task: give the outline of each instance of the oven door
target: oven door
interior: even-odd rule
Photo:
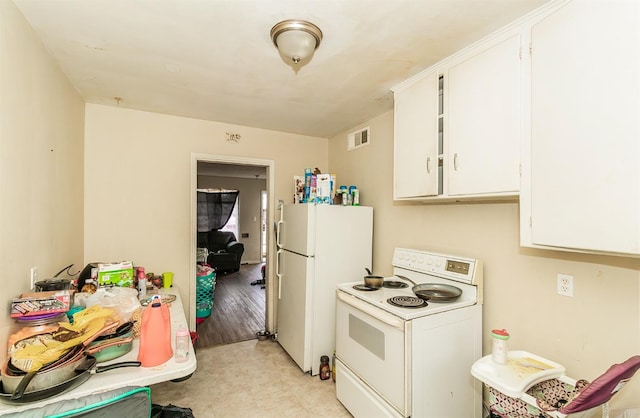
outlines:
[[[409,416],[410,394],[409,381],[406,373],[408,361],[406,334],[411,323],[403,320],[343,292],[338,291],[336,309],[336,357],[371,389],[395,408],[404,416]]]

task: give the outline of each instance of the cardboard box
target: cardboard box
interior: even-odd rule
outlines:
[[[303,176],[293,176],[293,203],[296,204],[302,203],[304,198],[304,192],[305,188],[304,184],[305,181]]]
[[[331,194],[332,184],[331,178],[331,174],[317,174],[317,190],[316,203],[321,204],[332,204]]]
[[[56,291],[22,293],[19,298],[12,298],[11,312],[10,314],[11,318],[24,317],[53,313],[66,312],[70,309],[71,295],[72,291],[66,290],[60,290]]]
[[[122,287],[133,287],[134,279],[133,274],[134,276],[133,264],[129,261],[125,261],[118,263],[98,263],[98,285],[103,286],[109,286],[107,285]]]
[[[315,189],[313,195],[313,197],[311,192],[312,178],[313,177],[312,170],[311,168],[306,168],[304,174],[305,181],[304,186],[304,193],[302,201],[302,203],[313,203],[313,198],[315,198]]]

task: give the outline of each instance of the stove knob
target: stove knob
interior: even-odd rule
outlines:
[[[424,260],[423,261],[423,257],[419,256],[421,257],[418,257],[418,263],[422,264]]]
[[[411,257],[411,261],[414,262],[416,261],[416,256],[415,255]]]

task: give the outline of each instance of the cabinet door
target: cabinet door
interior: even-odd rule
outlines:
[[[564,6],[532,27],[531,85],[531,145],[530,167],[531,243],[536,245],[631,254],[640,254],[640,134],[638,120],[639,108],[639,6],[637,1],[576,0]]]
[[[438,81],[436,71],[427,75],[412,85],[394,94],[395,107],[394,120],[394,199],[402,198],[437,195],[438,189],[437,111],[438,99]]]
[[[446,115],[448,132],[445,136],[447,145],[446,155],[447,179],[448,183],[447,194],[452,195],[483,194],[510,192],[518,193],[520,181],[519,169],[520,157],[520,112],[521,106],[520,35],[516,34],[450,68],[448,72],[448,87],[447,91],[448,103]]]

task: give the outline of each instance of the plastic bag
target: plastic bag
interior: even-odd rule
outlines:
[[[151,418],[195,418],[191,409],[189,408],[184,408],[180,407],[170,404],[166,406],[156,405],[158,404],[152,404]]]
[[[122,323],[130,320],[133,313],[142,306],[141,305],[138,296],[137,290],[132,288],[116,287],[111,288],[100,288],[93,294],[88,297],[86,301],[86,306],[89,307],[96,305],[114,310]]]

